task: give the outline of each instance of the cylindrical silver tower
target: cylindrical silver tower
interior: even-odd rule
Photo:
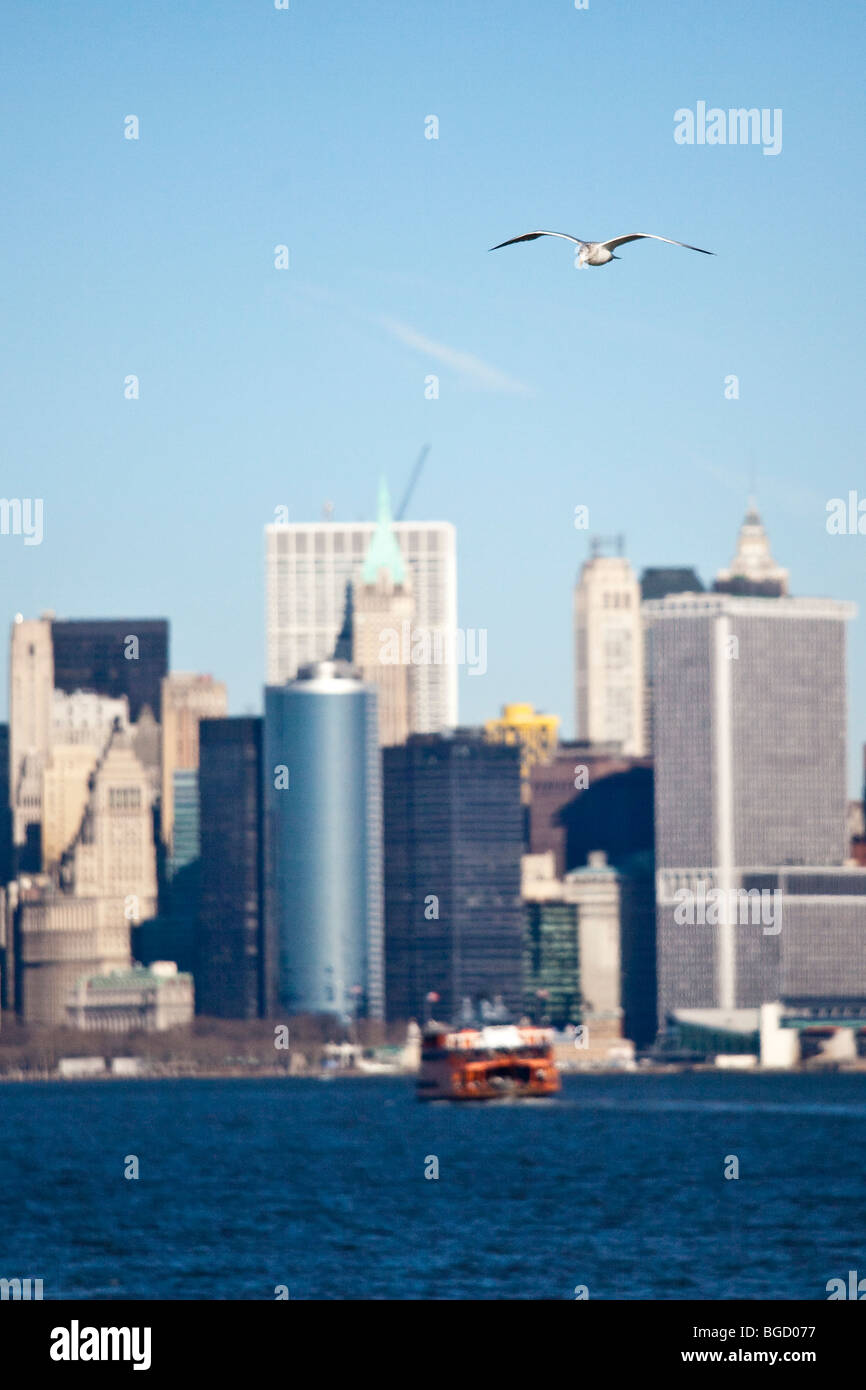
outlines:
[[[276,1002],[289,1015],[312,1013],[381,1018],[384,1013],[381,769],[375,688],[363,683],[350,663],[330,660],[303,667],[294,681],[266,689],[264,778],[266,907],[268,938],[277,963]]]

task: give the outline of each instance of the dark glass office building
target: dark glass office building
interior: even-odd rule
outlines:
[[[521,863],[523,828],[518,747],[487,743],[479,733],[459,731],[453,735],[413,735],[406,744],[383,749],[384,785],[386,939],[385,947],[387,1012],[390,1020],[422,1019],[427,1012],[448,1023],[481,1012],[484,1001],[520,1015],[522,1003],[523,910],[521,900]]]
[[[582,1018],[579,973],[579,911],[576,903],[563,900],[525,902],[524,981],[524,1011],[536,1023],[549,1023],[558,1028],[580,1023]]]
[[[330,660],[302,667],[296,680],[266,689],[264,770],[266,920],[268,937],[278,950],[278,993],[280,1009],[287,1015],[329,1014],[348,1022],[356,1017],[383,1018],[381,761],[378,740],[377,692],[346,661]]]
[[[52,621],[52,632],[55,688],[68,693],[81,689],[116,698],[124,695],[128,696],[131,720],[136,721],[144,705],[148,705],[158,721],[161,717],[161,681],[169,671],[169,625],[166,619],[122,619]]]
[[[262,719],[252,717],[203,719],[199,727],[200,885],[194,968],[197,1012],[223,1018],[254,1018],[268,1013],[267,956],[264,933],[262,863]]]

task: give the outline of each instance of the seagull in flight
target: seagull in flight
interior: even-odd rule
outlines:
[[[580,247],[578,265],[600,266],[620,257],[614,255],[614,250],[627,243],[641,239],[653,239],[665,242],[710,255],[716,254],[688,244],[652,234],[638,233],[621,236],[602,242],[588,242],[568,234],[539,230],[507,240],[489,249],[492,250],[520,242],[527,242],[543,236],[553,236],[568,240]]]

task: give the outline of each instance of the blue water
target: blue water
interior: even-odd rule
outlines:
[[[573,1298],[575,1286],[586,1285],[591,1299],[826,1298],[826,1281],[855,1269],[866,1276],[866,1076],[688,1074],[679,1076],[570,1077],[558,1101],[480,1106],[417,1103],[404,1080],[242,1080],[17,1084],[0,1086],[0,1277],[43,1278],[45,1298],[273,1299],[276,1285],[286,1285],[291,1299]],[[739,1179],[723,1178],[728,1154],[739,1158]],[[123,1177],[129,1155],[139,1158],[139,1179]],[[423,1177],[431,1156],[438,1158],[439,1180]]]

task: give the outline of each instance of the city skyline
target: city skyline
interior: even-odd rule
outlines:
[[[345,620],[346,576],[353,575],[352,584],[357,594],[368,546],[378,528],[375,520],[344,523],[328,518],[317,522],[275,523],[265,526],[266,550],[265,605],[270,616],[264,662],[269,672],[276,673],[282,665],[289,673],[282,679],[261,680],[258,703],[245,705],[243,711],[236,711],[228,678],[216,684],[228,687],[228,713],[250,718],[263,713],[266,686],[291,682],[304,660],[330,658]],[[440,614],[456,615],[459,572],[455,563],[460,541],[449,522],[391,522],[389,527],[405,552],[404,561],[416,576],[423,575],[424,604],[414,624],[420,631],[433,632]],[[586,681],[589,668],[579,660],[580,631],[576,603],[593,565],[624,564],[627,587],[639,590],[637,582],[645,573],[662,574],[666,572],[653,564],[638,572],[632,564],[625,537],[599,537],[589,530],[583,538],[584,553],[569,592],[570,702],[564,709],[539,709],[539,713],[560,719],[562,738],[585,738],[574,709],[582,675]],[[412,667],[417,683],[419,672],[426,691],[416,708],[423,717],[419,729],[483,727],[516,698],[524,702],[525,688],[537,673],[530,673],[518,692],[507,691],[498,706],[483,709],[475,721],[463,713],[465,691],[475,683],[466,677],[466,661],[439,664],[429,659]],[[327,557],[327,593],[325,618],[293,626],[276,615],[278,604],[285,610],[283,571],[289,551],[277,547],[291,547],[291,565],[296,566],[297,536],[308,536],[311,544],[330,527],[342,541],[327,540]],[[754,563],[768,574],[783,576],[786,593],[790,570],[774,563],[771,553],[773,538],[758,511],[754,495],[748,496],[728,550],[728,563],[719,566],[714,580],[724,590],[738,565]],[[853,679],[849,633],[846,667],[847,731],[846,783],[848,798],[860,799],[863,789],[866,728],[860,721]],[[50,623],[56,632],[117,626],[123,619],[56,615],[52,609],[39,616],[16,615],[13,630],[22,616],[25,625]],[[310,574],[290,602],[318,603],[319,576]],[[636,724],[646,727],[644,738],[648,755],[650,686],[641,692],[641,712]],[[853,627],[859,614],[858,605],[844,598],[826,598],[826,602],[847,604]],[[697,566],[688,568],[709,590],[713,585],[713,576]],[[607,559],[598,546],[616,540],[620,559]],[[825,597],[805,594],[797,588],[795,578],[792,596],[800,599]],[[172,663],[172,679],[183,679],[185,672]],[[147,619],[148,628],[166,620],[172,628],[171,619]],[[287,651],[297,652],[297,663],[285,661]],[[345,557],[333,552],[337,544],[347,549]],[[644,620],[643,645],[650,640]],[[198,675],[194,679],[208,681],[214,677]],[[481,674],[486,674],[487,651]],[[337,605],[337,591],[342,595],[342,603]],[[218,663],[211,663],[207,669],[218,669]],[[460,706],[456,706],[458,679]],[[67,690],[78,689],[66,681]],[[638,660],[649,660],[646,652]],[[636,751],[628,745],[623,752]]]
[[[7,311],[20,329],[4,351],[5,495],[45,499],[42,545],[0,536],[11,611],[100,615],[109,610],[169,615],[178,668],[213,672],[228,683],[231,712],[258,710],[265,676],[260,534],[279,506],[312,523],[329,500],[337,519],[371,518],[376,477],[384,470],[399,497],[421,443],[433,445],[409,515],[451,521],[460,540],[460,624],[489,631],[487,679],[461,677],[461,719],[476,725],[515,698],[571,720],[570,591],[586,549],[573,526],[574,506],[587,505],[592,532],[625,534],[631,566],[696,565],[705,581],[726,564],[752,487],[795,594],[858,599],[863,537],[828,533],[826,503],[857,488],[861,445],[851,405],[862,377],[858,310],[864,272],[856,241],[864,189],[844,175],[828,131],[852,129],[864,108],[860,86],[839,84],[864,23],[861,13],[821,14],[802,0],[786,8],[792,31],[736,2],[709,39],[696,37],[685,3],[630,15],[627,35],[604,7],[517,8],[494,44],[492,17],[448,0],[410,18],[378,6],[341,12],[338,44],[314,7],[242,15],[236,5],[215,0],[209,26],[158,0],[131,42],[128,17],[88,3],[75,14],[10,15],[9,43],[24,54],[1,99],[21,134],[6,163],[9,211],[0,240],[11,267]],[[487,257],[493,243],[539,224],[599,237],[631,224],[714,249],[714,260],[640,243],[602,276],[574,270],[567,244],[548,240]],[[677,144],[675,113],[698,104],[785,110],[782,151]],[[818,203],[831,223],[846,287],[804,261]],[[851,630],[851,692],[866,682],[866,632],[858,621]],[[90,17],[89,85],[68,61],[78,25]],[[236,71],[215,112],[208,72]],[[521,90],[544,90],[543,104],[502,99]],[[138,141],[123,135],[128,113],[141,121]],[[274,267],[276,245],[288,246],[288,269]],[[428,375],[440,377],[438,399],[424,396]],[[862,742],[852,698],[851,749]],[[425,138],[428,115],[438,116],[438,139]],[[139,399],[125,396],[127,376],[138,377]]]
[[[866,12],[855,5],[539,0],[215,0],[126,6],[85,0],[73,5],[4,7],[3,150],[0,556],[7,638],[0,641],[0,1093],[9,1141],[0,1147],[6,1257],[0,1291],[24,1365],[83,1361],[225,1373],[286,1352],[261,1304],[573,1302],[606,1371],[714,1363],[818,1364],[826,1379],[853,1349],[816,1302],[866,1299],[862,1213],[866,1199],[866,500],[859,409],[866,356],[859,131],[866,127]],[[614,1325],[642,1330],[621,1353]]]

